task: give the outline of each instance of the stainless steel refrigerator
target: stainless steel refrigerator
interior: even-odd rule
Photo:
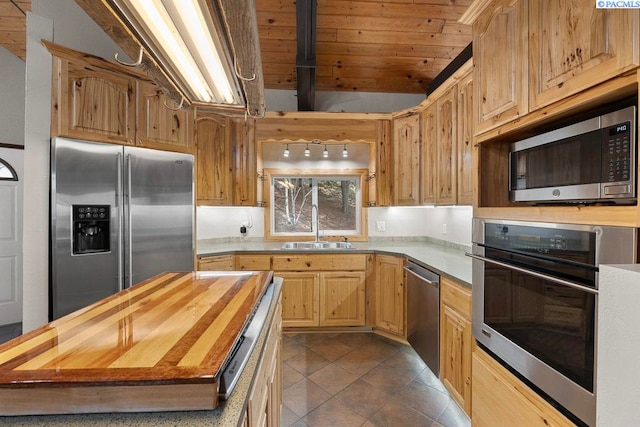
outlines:
[[[50,318],[56,319],[69,313],[164,271],[192,271],[194,263],[194,176],[193,155],[59,138],[53,138],[51,146],[51,255]]]

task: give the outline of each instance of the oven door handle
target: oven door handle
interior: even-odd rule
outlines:
[[[505,263],[471,253],[465,253],[466,256],[485,262],[500,266],[512,270],[527,274],[546,280],[562,285],[597,295],[599,290],[561,279],[550,276],[530,270]]]

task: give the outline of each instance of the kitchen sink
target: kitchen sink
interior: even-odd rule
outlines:
[[[353,247],[350,242],[314,242],[287,242],[282,245],[281,249],[292,250],[312,250],[323,249],[327,250],[344,249],[352,249]]]

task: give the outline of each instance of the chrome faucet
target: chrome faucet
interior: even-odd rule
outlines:
[[[312,204],[312,215],[311,222],[312,232],[313,230],[313,211],[315,208],[316,216],[316,231],[315,229],[316,235],[316,242],[319,242],[319,216],[318,207],[316,204]]]

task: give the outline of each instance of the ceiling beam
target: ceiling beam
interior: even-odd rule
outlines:
[[[316,36],[317,0],[296,0],[296,32],[297,48],[296,65],[297,83],[298,111],[315,111],[316,62]]]

